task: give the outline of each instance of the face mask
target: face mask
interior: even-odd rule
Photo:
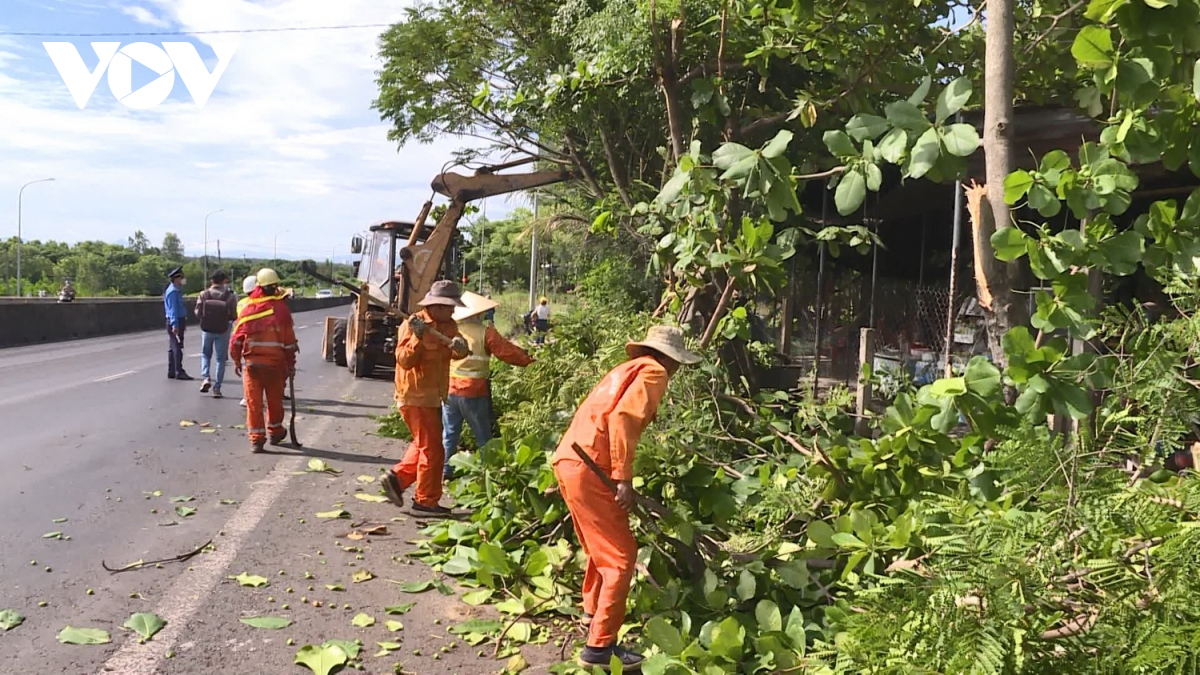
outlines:
[[[180,281],[180,285],[182,286],[186,286],[187,282],[186,278],[181,278]]]

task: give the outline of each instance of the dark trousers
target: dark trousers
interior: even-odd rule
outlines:
[[[173,332],[169,320],[167,323],[167,331],[169,340],[168,363],[168,377],[175,377],[180,374],[185,374],[183,363],[184,340],[185,326],[181,325],[178,330],[178,335]]]

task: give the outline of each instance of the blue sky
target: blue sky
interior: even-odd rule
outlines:
[[[281,257],[349,260],[350,236],[383,219],[413,220],[430,194],[429,182],[457,149],[478,142],[453,138],[398,149],[386,137],[387,127],[369,107],[375,95],[377,28],[326,31],[187,36],[101,37],[11,36],[3,32],[106,33],[225,30],[390,23],[399,19],[410,0],[1,0],[5,9],[0,15],[0,238],[16,235],[17,193],[26,182],[53,176],[57,181],[31,186],[25,191],[23,237],[29,239],[122,241],[139,228],[157,243],[168,230],[180,235],[190,255],[203,250],[205,213],[225,209],[209,219],[209,252],[214,255],[218,238],[223,253],[270,255],[277,232]],[[90,42],[190,42],[211,72],[217,63],[212,44],[231,43],[237,48],[207,103],[199,108],[178,75],[169,98],[150,110],[134,110],[113,96],[107,76],[101,78],[85,108],[79,109],[44,46],[44,41],[70,41],[90,70],[98,64]],[[489,199],[486,214],[494,219],[520,203],[521,197]],[[133,91],[159,77],[134,61]]]

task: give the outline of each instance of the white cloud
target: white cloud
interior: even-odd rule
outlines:
[[[161,28],[169,28],[171,24],[155,15],[144,7],[136,6],[125,6],[120,8],[121,12],[131,17],[140,23]]]
[[[132,111],[114,100],[103,77],[86,109],[79,111],[37,40],[0,41],[0,212],[16,208],[17,189],[26,181],[55,175],[56,183],[36,186],[25,193],[27,238],[122,240],[138,228],[157,241],[168,231],[178,232],[191,253],[202,249],[204,214],[222,207],[226,211],[210,218],[209,237],[228,251],[234,241],[246,247],[273,248],[275,233],[290,230],[280,241],[280,254],[326,256],[335,248],[345,256],[350,235],[381,219],[413,219],[430,195],[429,182],[459,147],[481,145],[478,140],[445,138],[431,145],[396,148],[370,105],[376,94],[377,40],[382,28],[200,36],[199,43],[237,40],[238,50],[206,106],[198,109],[179,82],[170,100],[150,111]],[[145,0],[141,5],[108,10],[154,26],[157,21],[184,31],[387,23],[400,19],[409,0],[276,0],[268,5],[241,0]],[[487,211],[493,219],[513,208],[509,200],[495,198]],[[216,63],[208,46],[199,47],[209,69]],[[86,42],[76,42],[87,61]],[[0,237],[10,235],[0,223]]]

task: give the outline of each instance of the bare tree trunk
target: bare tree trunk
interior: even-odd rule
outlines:
[[[601,127],[599,134],[609,170],[620,197],[626,208],[632,209],[635,204],[628,186],[628,179],[618,160],[615,150],[606,130]]]
[[[1004,199],[1004,181],[1012,170],[1011,141],[1015,70],[1013,49],[1014,21],[1014,0],[989,0],[986,27],[984,125],[983,144],[986,167],[986,188],[974,187],[968,189],[968,206],[971,210],[979,300],[985,314],[989,346],[996,364],[1003,367],[1006,360],[1001,344],[1002,337],[1009,329],[1027,322],[1026,310],[1013,293],[1014,284],[1018,282],[1020,269],[1017,263],[1004,264],[996,260],[990,239],[996,228],[1012,227],[1011,211]]]
[[[677,164],[686,151],[685,134],[685,121],[680,101],[678,66],[679,43],[683,19],[674,19],[671,23],[669,32],[668,47],[665,53],[660,51],[656,56],[656,73],[660,89],[664,98],[673,160],[673,164]]]

